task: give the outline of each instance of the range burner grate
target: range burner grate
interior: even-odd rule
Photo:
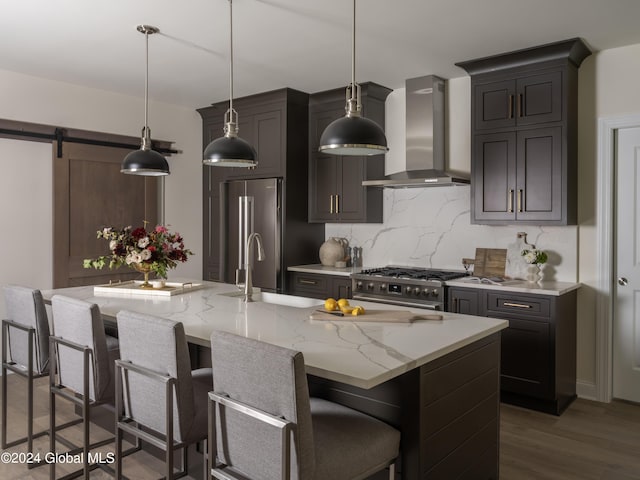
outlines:
[[[432,269],[425,268],[399,267],[381,267],[379,268],[374,268],[361,271],[361,274],[394,278],[398,278],[424,280],[437,280],[444,281],[462,277],[467,275],[467,272]]]

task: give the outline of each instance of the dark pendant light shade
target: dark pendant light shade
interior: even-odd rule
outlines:
[[[149,176],[161,176],[168,175],[170,172],[168,163],[164,156],[154,150],[141,148],[141,149],[130,152],[123,161],[121,168],[121,173]]]
[[[255,150],[249,143],[238,136],[238,126],[237,113],[233,108],[233,23],[232,0],[229,0],[230,11],[230,87],[229,108],[225,114],[225,119],[224,136],[216,139],[209,143],[205,149],[203,156],[203,164],[209,166],[232,167],[253,167],[257,165],[257,154]]]
[[[387,141],[383,129],[375,122],[361,116],[360,85],[355,82],[355,34],[356,0],[353,0],[352,58],[352,83],[347,87],[346,116],[334,121],[326,127],[320,138],[319,151],[327,154],[361,156],[382,154],[388,152]]]
[[[159,153],[151,149],[150,130],[148,126],[148,35],[155,33],[159,31],[156,27],[145,25],[138,25],[137,30],[145,35],[146,49],[145,99],[145,124],[142,130],[141,149],[130,152],[125,158],[121,166],[121,173],[127,174],[147,176],[164,176],[170,174],[169,166],[167,160]]]
[[[204,152],[204,158],[203,163],[212,166],[239,167],[248,167],[256,165],[256,150],[247,142],[240,137],[224,136],[210,142]]]
[[[346,116],[332,122],[326,128],[322,134],[320,141],[320,151],[327,153],[338,155],[357,155],[357,156],[382,154],[388,152],[387,141],[384,132],[378,124],[373,121],[363,117],[357,116]]]

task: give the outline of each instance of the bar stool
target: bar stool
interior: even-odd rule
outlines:
[[[187,446],[205,440],[207,436],[207,393],[212,390],[212,373],[210,368],[192,370],[183,323],[133,312],[121,311],[117,316],[121,358],[116,364],[116,479],[122,476],[122,459],[121,446],[123,433],[128,433],[165,451],[165,479],[171,479],[186,475],[188,467]],[[173,459],[174,451],[182,449],[182,471],[174,474]]]
[[[210,474],[217,479],[259,478],[263,480],[300,479],[320,479],[345,480],[364,479],[377,472],[389,467],[389,479],[393,480],[395,475],[395,461],[399,452],[400,432],[379,420],[341,405],[309,396],[303,356],[300,352],[224,332],[214,331],[211,336],[212,361],[215,392],[209,393],[209,458]]]
[[[33,433],[33,402],[34,380],[47,376],[49,372],[49,338],[50,332],[47,314],[40,290],[11,285],[4,287],[4,293],[7,319],[2,320],[2,414],[1,447],[5,449],[27,442],[28,453],[33,451],[33,439],[48,434],[48,429]],[[7,370],[15,373],[27,380],[27,435],[9,442],[7,438]],[[28,464],[29,469],[37,464]]]
[[[81,475],[89,479],[89,471],[99,467],[113,473],[107,466],[99,463],[89,464],[89,451],[114,441],[112,437],[90,444],[90,409],[98,405],[114,403],[114,361],[119,358],[118,339],[105,334],[105,329],[98,305],[60,295],[54,295],[52,299],[53,323],[53,334],[50,338],[49,350],[50,358],[50,452],[56,453],[56,440],[70,449],[69,454],[74,455],[83,452],[84,467],[61,478],[74,478]],[[83,428],[83,441],[81,446],[77,446],[55,431],[61,429],[56,426],[56,397],[61,397],[71,402],[80,409]],[[50,462],[50,478],[55,479],[55,462]]]

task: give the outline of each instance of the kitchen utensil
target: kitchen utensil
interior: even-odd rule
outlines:
[[[438,321],[443,319],[442,314],[418,314],[410,311],[398,310],[375,310],[367,309],[365,314],[355,316],[349,315],[344,316],[343,320],[363,322],[377,322],[400,323],[410,323],[417,320],[434,320]],[[334,315],[339,312],[331,312],[320,310],[315,310],[310,316],[310,320],[324,320],[335,321]]]
[[[476,254],[474,262],[474,268],[473,275],[477,277],[504,277],[506,261],[507,249],[501,249],[476,248]]]
[[[319,310],[315,310],[314,314],[316,313],[329,315],[334,316],[339,316],[341,317],[345,315],[340,311],[335,311]]]

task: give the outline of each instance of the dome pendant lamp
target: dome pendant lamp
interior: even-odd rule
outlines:
[[[238,136],[238,116],[233,107],[233,23],[232,0],[229,0],[230,12],[230,83],[229,109],[225,113],[224,120],[225,124],[223,136],[214,140],[208,144],[204,151],[203,160],[203,164],[211,166],[232,167],[252,167],[257,165],[256,158],[257,154],[254,148],[247,142]]]
[[[355,34],[356,0],[353,0],[352,58],[352,80],[346,91],[346,113],[345,117],[335,120],[327,126],[321,136],[320,141],[319,151],[324,153],[338,155],[351,155],[355,156],[383,154],[388,151],[387,142],[384,132],[378,124],[361,116],[360,85],[355,82]]]
[[[145,84],[145,124],[142,130],[141,148],[130,153],[125,157],[121,166],[121,173],[145,176],[167,176],[170,172],[168,162],[161,154],[151,149],[150,130],[148,124],[148,36],[159,31],[156,27],[145,25],[138,25],[137,30],[145,35],[145,51],[146,61]]]

